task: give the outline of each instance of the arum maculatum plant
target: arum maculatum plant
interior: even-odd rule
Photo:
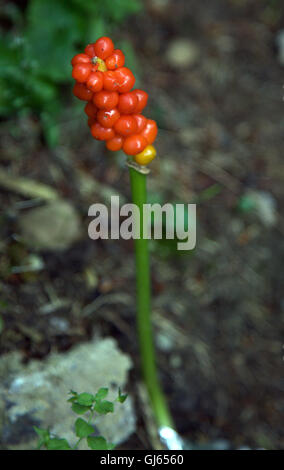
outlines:
[[[143,237],[143,205],[147,203],[147,194],[146,179],[149,172],[147,165],[156,157],[156,151],[153,145],[157,135],[158,129],[155,121],[147,118],[141,114],[147,103],[148,95],[144,90],[134,89],[135,77],[129,68],[125,67],[125,57],[122,51],[114,48],[112,40],[107,37],[101,37],[95,43],[87,45],[84,52],[74,56],[71,63],[73,67],[72,75],[76,82],[72,91],[76,97],[87,102],[84,110],[88,117],[88,123],[92,135],[95,139],[105,141],[106,148],[111,151],[122,151],[129,156],[128,163],[133,203],[139,208],[140,218],[136,223],[141,235],[134,240],[135,244],[137,291],[137,322],[143,375],[159,430],[160,438],[169,449],[182,449],[181,440],[174,429],[174,424],[158,379],[151,321],[151,297],[150,266],[148,240]]]

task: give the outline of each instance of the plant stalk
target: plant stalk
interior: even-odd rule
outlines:
[[[137,308],[137,325],[140,351],[141,365],[143,376],[150,399],[156,420],[159,428],[166,426],[174,429],[173,421],[171,416],[162,390],[159,381],[157,371],[151,317],[151,291],[150,268],[150,262],[148,240],[143,238],[143,205],[147,203],[147,188],[146,183],[147,175],[143,174],[132,167],[129,167],[132,198],[134,204],[138,206],[140,214],[140,238],[134,239],[135,248],[136,270]]]

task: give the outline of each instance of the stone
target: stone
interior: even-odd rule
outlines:
[[[183,69],[191,66],[196,62],[200,54],[199,48],[193,41],[186,39],[182,38],[178,38],[173,40],[169,45],[166,55],[167,61],[172,67],[177,68]]]
[[[58,200],[49,203],[41,207],[34,208],[22,214],[19,219],[19,227],[23,240],[30,246],[39,250],[63,250],[68,248],[76,241],[80,238],[81,232],[81,220],[76,210],[68,201]]]
[[[0,432],[2,449],[34,449],[37,441],[33,426],[48,429],[58,437],[66,438],[73,446],[77,440],[74,431],[74,423],[78,416],[71,409],[70,403],[67,403],[68,392],[72,389],[79,393],[85,392],[94,393],[101,387],[109,387],[108,399],[112,400],[118,395],[118,386],[124,392],[129,370],[132,364],[130,358],[119,350],[115,341],[111,338],[94,340],[77,346],[65,353],[53,353],[44,360],[32,360],[26,365],[21,364],[21,353],[15,352],[2,356],[0,367]],[[115,413],[98,416],[94,421],[98,434],[104,436],[107,440],[116,444],[123,442],[135,431],[135,415],[131,398],[130,395],[123,404],[115,403]]]

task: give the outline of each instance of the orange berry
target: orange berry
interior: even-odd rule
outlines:
[[[133,114],[134,119],[135,118],[137,125],[137,132],[140,133],[145,127],[147,123],[147,118],[141,114]]]
[[[93,92],[87,88],[85,84],[80,83],[76,83],[73,88],[73,94],[78,98],[82,100],[88,101],[92,99],[93,95]]]
[[[147,119],[147,123],[144,129],[142,130],[141,135],[143,135],[145,137],[149,144],[152,144],[154,141],[157,135],[158,130],[156,122],[153,120]]]
[[[104,60],[112,54],[114,50],[114,45],[111,39],[107,37],[101,37],[96,41],[94,45],[95,55],[100,58]]]
[[[125,61],[125,57],[122,51],[118,49],[117,49],[113,51],[113,52],[106,60],[106,65],[109,70],[116,70],[116,69],[124,66]]]
[[[100,109],[97,114],[97,121],[104,127],[109,128],[113,127],[113,126],[118,119],[119,119],[120,115],[119,111],[115,108],[108,110]]]
[[[115,135],[115,134],[112,128],[106,128],[102,126],[97,122],[95,122],[91,127],[91,132],[94,138],[98,140],[107,140],[112,139]]]
[[[94,104],[90,101],[86,104],[86,105],[84,109],[85,113],[90,117],[94,117],[95,118],[97,110],[97,109]]]
[[[114,129],[117,134],[124,136],[128,136],[137,132],[137,127],[136,120],[130,115],[121,115],[114,125]]]
[[[136,134],[130,136],[126,138],[123,144],[123,151],[128,155],[135,155],[141,152],[145,149],[148,144],[147,140],[140,134]]]
[[[112,138],[113,139],[107,140],[106,145],[107,149],[113,151],[117,151],[121,150],[124,140],[122,136],[116,135]]]
[[[91,72],[86,84],[88,88],[94,92],[98,92],[102,90],[103,86],[103,73],[99,71],[95,71],[97,72]]]
[[[115,91],[117,90],[119,85],[116,75],[114,71],[105,71],[103,75],[103,86],[104,90],[111,91]]]
[[[136,96],[138,101],[135,111],[135,113],[141,113],[142,110],[146,107],[148,99],[148,95],[145,91],[138,89],[132,91],[134,92]]]
[[[87,64],[91,63],[91,60],[89,56],[85,54],[81,53],[79,54],[78,54],[73,57],[71,62],[72,66],[74,66],[79,63],[87,63]]]
[[[91,63],[78,63],[73,67],[72,76],[77,82],[82,83],[86,82],[88,79],[92,69],[92,67]]]
[[[118,102],[118,94],[119,93],[115,92],[105,91],[103,90],[99,92],[94,94],[93,102],[98,108],[103,109],[110,110],[117,106]]]
[[[120,113],[125,114],[133,113],[138,103],[138,100],[136,96],[133,92],[130,92],[126,93],[122,93],[119,97],[118,110],[119,108]]]
[[[124,93],[130,91],[133,87],[135,83],[135,78],[131,70],[125,67],[120,67],[122,68],[118,68],[115,72],[118,80],[119,85],[118,90],[120,93]]]

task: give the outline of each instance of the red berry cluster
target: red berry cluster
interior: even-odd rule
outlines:
[[[92,44],[87,45],[85,52],[74,56],[71,63],[73,67],[72,75],[76,82],[73,89],[74,95],[82,100],[88,101],[85,107],[85,112],[88,117],[88,124],[95,139],[106,141],[106,147],[113,151],[123,150],[128,155],[133,155],[138,164],[147,164],[155,157],[156,152],[152,144],[156,137],[158,129],[155,121],[146,118],[141,113],[147,103],[148,95],[145,91],[137,89],[132,90],[135,82],[135,78],[131,70],[124,66],[125,60],[123,52],[118,49],[114,49],[114,45],[111,39],[107,37],[102,37]]]

